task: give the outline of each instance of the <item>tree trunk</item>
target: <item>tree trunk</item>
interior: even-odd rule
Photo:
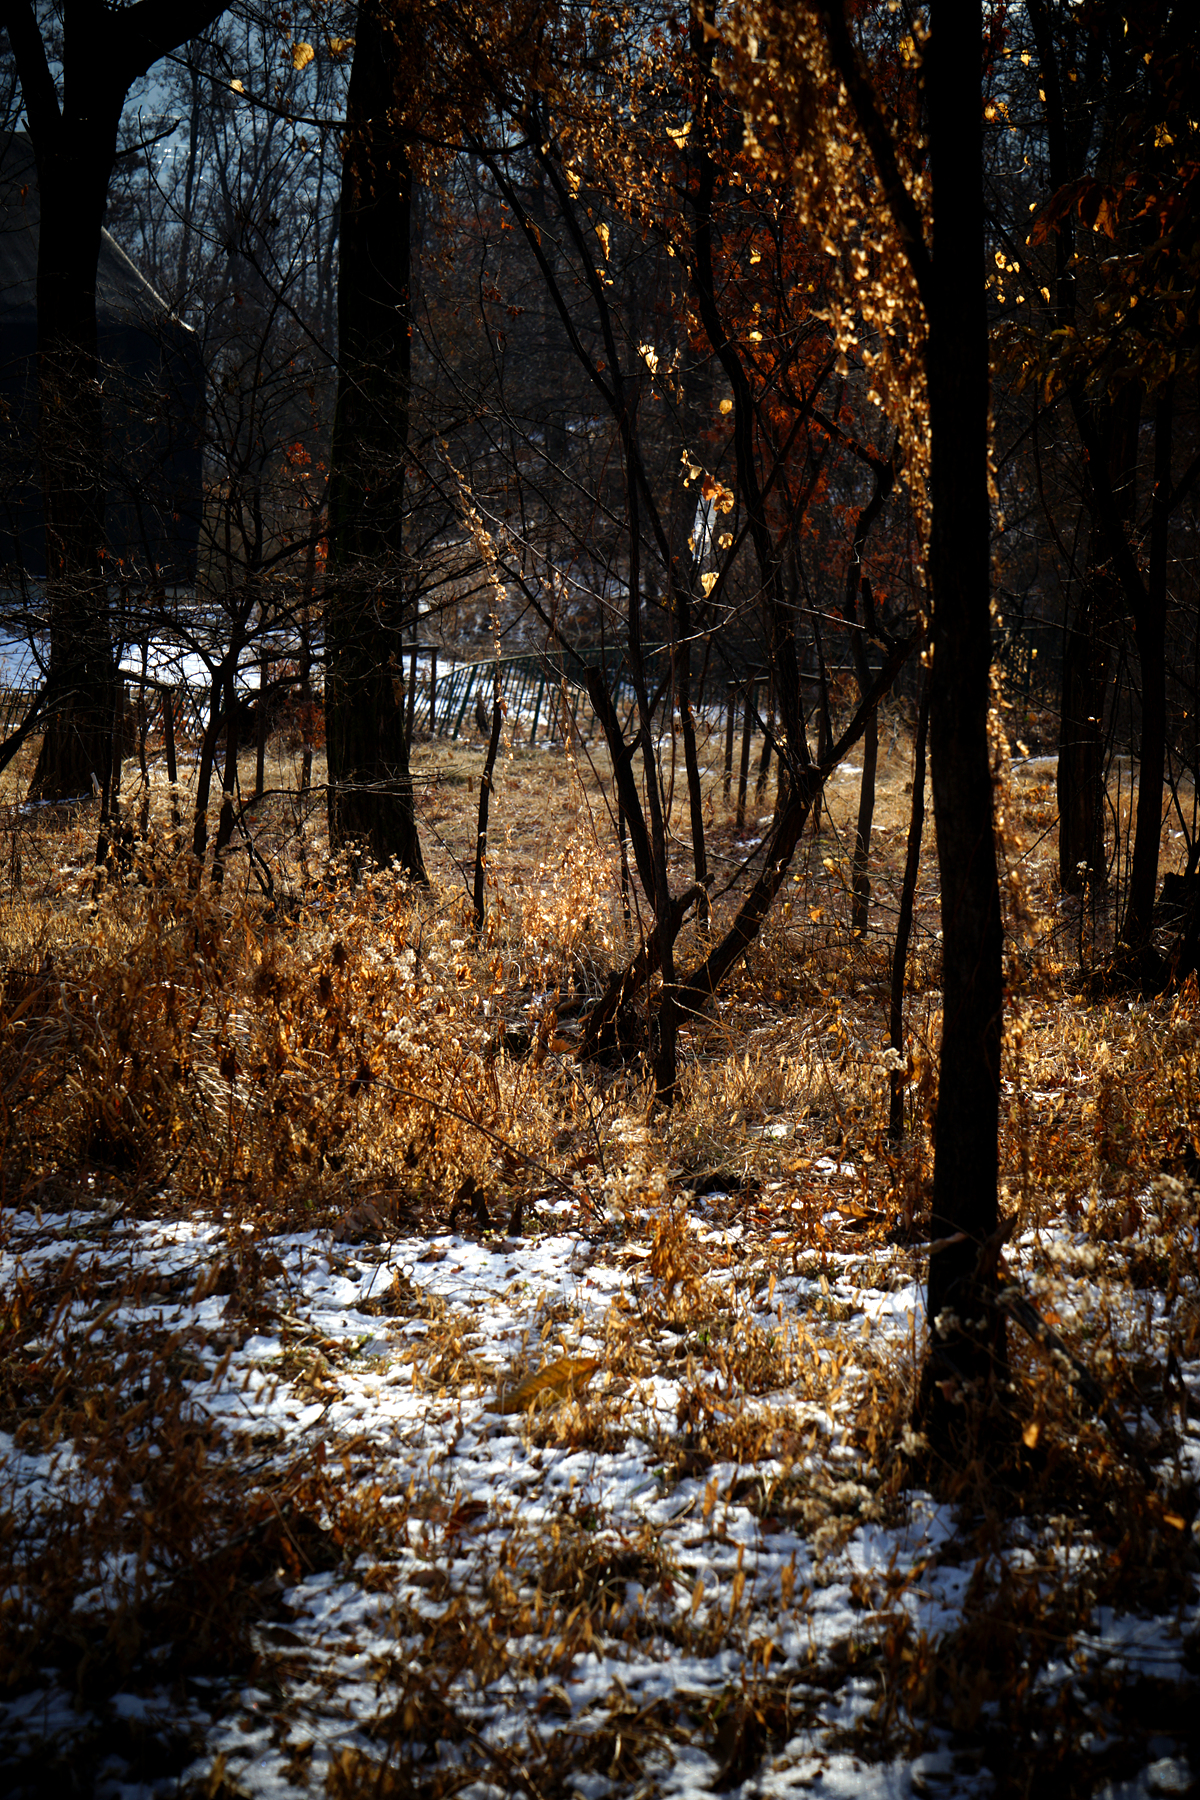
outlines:
[[[921,694],[915,742],[912,799],[905,863],[892,963],[889,1023],[889,1043],[899,1057],[904,1057],[903,1020],[908,945],[910,941],[925,815],[926,756],[929,716],[929,685],[926,681]],[[894,1143],[903,1137],[905,1073],[894,1068],[889,1077],[890,1087],[888,1137]]]
[[[1166,759],[1166,642],[1168,522],[1170,513],[1174,378],[1167,381],[1155,410],[1154,487],[1152,500],[1149,560],[1145,599],[1138,618],[1136,631],[1142,686],[1142,709],[1136,825],[1128,899],[1121,935],[1126,943],[1138,949],[1149,940],[1156,887],[1162,830],[1163,790]]]
[[[473,907],[476,931],[481,931],[485,920],[485,902],[488,822],[495,763],[500,742],[503,719],[500,667],[498,660],[494,666],[492,710],[489,737],[484,769],[481,776],[478,809],[476,853],[474,862]]]
[[[1090,570],[1082,600],[1064,635],[1057,791],[1059,814],[1059,877],[1063,892],[1081,892],[1085,885],[1100,890],[1107,879],[1103,806],[1104,722],[1110,655],[1108,632],[1111,622],[1103,599],[1110,586],[1099,572]]]
[[[403,632],[409,613],[403,563],[404,460],[407,448],[410,383],[410,243],[412,180],[408,149],[395,112],[394,83],[401,64],[400,46],[379,0],[362,0],[348,97],[341,200],[338,302],[340,370],[331,453],[329,576],[326,598],[326,725],[331,843],[360,846],[379,868],[396,859],[412,878],[424,881],[425,873],[415,818],[404,719]]]
[[[863,759],[852,873],[852,931],[859,936],[866,934],[869,924],[870,896],[869,860],[876,791],[878,752],[878,715],[872,712],[864,736]]]
[[[48,721],[30,789],[31,799],[55,800],[110,786],[117,676],[110,637],[104,564],[105,520],[105,459],[96,319],[95,286],[109,171],[115,154],[121,95],[114,107],[111,96],[98,97],[95,112],[63,118],[49,145],[36,136],[40,213],[37,283],[40,435],[51,646],[49,675],[58,702]]]
[[[1002,1009],[1002,939],[987,727],[990,696],[990,523],[987,477],[989,360],[983,272],[985,258],[980,77],[983,31],[981,0],[935,0],[926,65],[934,207],[933,257],[928,289],[927,363],[930,411],[932,531],[931,541],[932,641],[930,749],[943,930],[943,1027],[940,1051],[928,1307],[931,1346],[918,1407],[933,1441],[947,1447],[961,1436],[953,1402],[988,1393],[1003,1340],[1003,1324],[987,1303],[990,1272],[981,1253],[997,1231],[998,1118]]]
[[[102,228],[121,112],[130,86],[162,56],[206,27],[222,8],[208,0],[146,0],[124,9],[76,4],[62,8],[61,104],[32,0],[6,0],[4,18],[37,165],[40,213],[37,282],[40,463],[42,472],[50,633],[48,695],[52,705],[30,791],[34,798],[58,799],[110,784],[116,673],[109,625],[105,563],[105,452],[95,290]]]

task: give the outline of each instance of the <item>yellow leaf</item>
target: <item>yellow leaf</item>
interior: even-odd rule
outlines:
[[[293,69],[300,72],[314,60],[315,54],[313,46],[306,42],[296,42],[292,48]]]
[[[710,571],[704,573],[701,577],[701,586],[706,597],[710,594],[718,579],[718,572]]]
[[[496,1413],[509,1414],[536,1409],[542,1409],[577,1396],[585,1389],[600,1364],[600,1359],[563,1357],[543,1366],[537,1371],[527,1376],[508,1393],[498,1399],[489,1410]]]
[[[599,237],[602,244],[606,260],[609,252],[610,230],[607,223],[601,222],[595,226],[597,236]]]
[[[330,37],[329,42],[329,48],[332,55],[338,61],[354,48],[355,38]]]
[[[1034,1420],[1024,1428],[1022,1435],[1024,1444],[1028,1449],[1033,1450],[1037,1445],[1040,1435],[1040,1424]]]
[[[232,91],[238,94],[245,94],[245,90],[244,83],[239,79],[234,78],[229,84]]]
[[[721,400],[719,407],[720,412],[724,415],[730,413],[733,408],[733,403],[731,399],[727,398]]]

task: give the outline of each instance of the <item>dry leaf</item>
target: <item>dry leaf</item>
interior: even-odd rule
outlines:
[[[509,1414],[537,1408],[544,1408],[577,1396],[587,1386],[600,1363],[600,1359],[563,1357],[542,1367],[522,1380],[508,1393],[498,1398],[489,1410],[496,1413]]]

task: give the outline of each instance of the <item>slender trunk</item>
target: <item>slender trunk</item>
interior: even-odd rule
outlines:
[[[236,696],[233,669],[236,664],[231,664],[226,677],[224,704],[226,724],[226,737],[222,787],[222,797],[211,874],[212,886],[218,890],[223,884],[225,855],[233,834],[235,797],[237,788],[237,770],[238,738],[236,715]]]
[[[903,1030],[903,1009],[908,948],[910,940],[925,814],[926,753],[930,705],[929,684],[926,680],[921,695],[914,752],[913,792],[905,864],[892,961],[889,1024],[889,1043],[898,1056],[904,1057]],[[894,1143],[903,1136],[904,1090],[904,1071],[893,1069],[890,1075],[890,1093],[888,1135]]]
[[[300,611],[300,652],[299,697],[302,739],[302,748],[299,790],[302,794],[308,792],[311,786],[314,743],[314,727],[316,714],[311,687],[312,651],[310,622],[315,583],[319,509],[315,504],[310,510],[310,536],[306,554],[302,605]]]
[[[225,687],[225,674],[223,670],[214,677],[210,696],[209,717],[202,737],[197,768],[197,780],[193,816],[192,856],[194,864],[193,879],[198,885],[207,850],[208,836],[208,810],[222,715],[222,704]]]
[[[676,650],[677,664],[676,690],[681,722],[688,793],[689,819],[692,844],[694,879],[702,894],[698,909],[701,926],[706,928],[709,921],[708,868],[704,829],[703,802],[693,707],[690,630],[691,613],[686,596],[677,596],[679,638]]]
[[[745,828],[751,746],[754,714],[756,683],[751,679],[746,682],[743,699],[743,727],[735,824],[739,834]]]
[[[148,832],[150,817],[150,781],[146,749],[149,726],[149,710],[147,700],[148,642],[143,641],[141,678],[139,683],[136,716],[136,748],[141,786],[138,828],[140,837],[145,840]]]
[[[869,922],[870,888],[868,866],[876,789],[878,754],[878,716],[874,712],[869,719],[864,737],[863,759],[852,873],[852,931],[857,935],[866,934]]]
[[[1064,633],[1060,727],[1056,783],[1059,818],[1058,850],[1060,886],[1064,892],[1080,892],[1085,886],[1097,892],[1107,880],[1103,802],[1104,737],[1103,722],[1107,692],[1110,655],[1111,606],[1104,603],[1111,585],[1100,570],[1090,570],[1081,600]]]
[[[860,696],[868,692],[871,677],[865,639],[875,635],[875,617],[872,586],[862,571],[863,553],[871,528],[881,514],[894,484],[897,445],[886,463],[876,458],[872,463],[874,482],[872,495],[857,517],[849,562],[843,612],[846,621]],[[852,929],[857,936],[865,933],[869,922],[870,884],[868,870],[875,799],[878,756],[878,718],[872,713],[864,740],[864,751],[852,875]],[[858,606],[861,591],[864,630],[859,628]]]
[[[178,850],[181,825],[175,731],[176,703],[176,691],[170,687],[160,690],[160,704],[162,713],[170,799],[170,809],[172,828],[172,851]]]
[[[267,715],[267,692],[269,681],[269,663],[264,650],[259,663],[259,686],[256,710],[256,745],[255,799],[261,799],[265,790],[265,764],[268,720]]]
[[[474,865],[473,904],[476,930],[481,930],[485,919],[485,898],[488,819],[495,764],[501,736],[503,717],[500,666],[498,661],[494,669],[493,694],[490,734],[483,773],[481,777],[478,812],[476,852]]]
[[[1142,690],[1142,709],[1136,825],[1127,907],[1122,929],[1123,941],[1138,948],[1149,939],[1156,889],[1163,814],[1163,790],[1166,761],[1166,630],[1169,515],[1174,394],[1174,378],[1166,382],[1155,411],[1154,481],[1146,594],[1136,626]]]

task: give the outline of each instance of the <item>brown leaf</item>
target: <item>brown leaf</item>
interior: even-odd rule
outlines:
[[[497,1413],[508,1414],[535,1409],[542,1409],[577,1396],[585,1389],[600,1364],[600,1359],[563,1357],[543,1366],[537,1371],[527,1376],[508,1393],[499,1397],[489,1410]]]

